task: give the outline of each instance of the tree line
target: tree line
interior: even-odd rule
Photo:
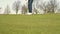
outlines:
[[[40,0],[36,1],[38,0],[34,0],[33,5],[33,14],[35,12],[37,15],[40,11],[37,10],[39,9],[44,11],[44,13],[53,13],[57,10],[59,6],[59,2],[56,1],[58,0],[50,0],[47,2],[43,2],[43,0],[38,1]],[[19,1],[15,1],[12,6],[12,8],[16,13],[17,14],[18,14],[18,10],[19,12],[21,5],[20,7],[21,2]],[[23,6],[22,7],[22,14],[26,14],[28,10],[28,9],[25,5]],[[7,5],[5,9],[4,14],[9,14],[10,13],[10,9],[8,5]],[[34,2],[35,2],[35,3],[34,4]]]
[[[41,1],[38,0],[38,1],[37,0],[35,1],[35,6],[34,9],[36,14],[38,14],[40,11],[38,11],[38,9],[43,10],[44,11],[44,13],[55,13],[56,10],[58,10],[59,7],[59,2],[57,2],[58,0],[50,0],[48,2],[45,1],[45,2],[43,2],[44,0],[41,0]],[[37,9],[37,8],[39,8]],[[39,3],[40,2],[40,3]]]

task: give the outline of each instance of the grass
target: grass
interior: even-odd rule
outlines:
[[[0,15],[0,34],[60,34],[60,14],[45,14],[43,15]]]

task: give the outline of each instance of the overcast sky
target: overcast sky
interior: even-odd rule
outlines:
[[[15,1],[17,0],[0,0],[0,6],[6,6],[7,4],[11,4]],[[21,4],[25,3],[25,0],[19,0],[23,3]],[[46,1],[48,0],[44,0],[42,1]],[[56,0],[58,1],[60,0]]]
[[[11,4],[15,1],[17,0],[0,0],[0,6],[5,6],[7,4]],[[26,1],[24,0],[19,0],[23,3]],[[46,1],[48,0],[44,0],[42,1]],[[58,1],[60,0],[56,0]]]
[[[0,0],[0,8],[2,6],[6,6],[8,3],[8,5],[13,3],[13,2],[17,0]],[[20,0],[21,1],[22,1],[23,4],[24,2],[25,1]]]

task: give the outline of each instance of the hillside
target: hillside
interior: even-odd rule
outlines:
[[[0,15],[0,34],[60,34],[60,14],[44,14],[42,15]]]

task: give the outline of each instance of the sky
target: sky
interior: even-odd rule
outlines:
[[[11,4],[15,1],[17,0],[0,0],[0,6],[5,6]],[[19,0],[23,3],[24,3],[24,0]]]
[[[7,4],[11,4],[15,1],[17,0],[0,0],[0,6],[6,6]],[[23,5],[25,2],[25,0],[20,0],[22,3]],[[46,1],[48,0],[44,0],[42,1]],[[56,0],[58,1],[60,0]]]
[[[0,0],[0,6],[6,6],[8,3],[8,5],[11,4],[15,1],[17,0]],[[19,0],[23,3],[20,4],[23,4],[27,1],[23,0]],[[45,0],[43,1],[48,1],[46,0]]]

